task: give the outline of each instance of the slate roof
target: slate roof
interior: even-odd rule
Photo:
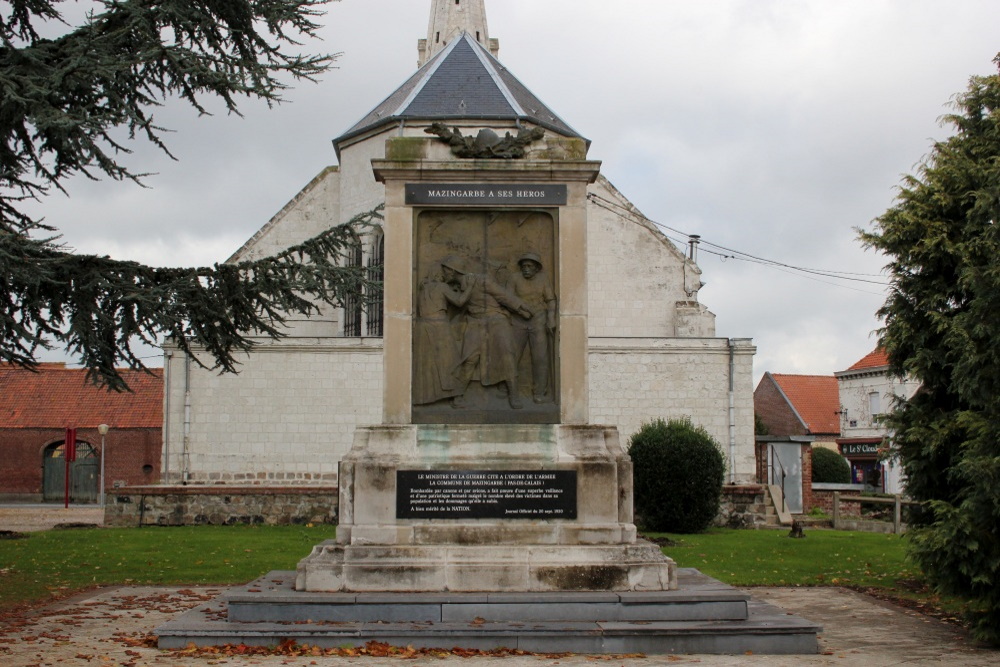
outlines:
[[[104,422],[115,429],[136,428],[161,428],[163,421],[163,384],[162,369],[151,369],[152,375],[141,372],[126,370],[120,371],[133,392],[110,392],[86,382],[85,369],[66,368],[64,364],[42,363],[37,373],[7,365],[0,365],[0,429],[27,428],[93,428]]]
[[[876,349],[851,366],[847,371],[853,371],[888,366],[889,362],[887,354],[881,347]]]
[[[544,104],[468,33],[463,33],[423,66],[407,81],[345,133],[333,141],[336,146],[349,139],[385,125],[394,124],[407,120],[442,121],[463,119],[504,120],[525,120],[568,137],[583,138]]]
[[[839,412],[840,408],[839,387],[836,376],[797,375],[777,374],[771,373],[772,377],[812,434],[839,434],[840,430]]]

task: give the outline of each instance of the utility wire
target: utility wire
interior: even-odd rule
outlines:
[[[724,260],[731,259],[753,263],[777,269],[787,273],[797,273],[843,281],[856,282],[888,287],[888,282],[869,279],[878,275],[874,274],[818,269],[797,266],[758,256],[714,243],[699,237],[699,251],[717,256]],[[679,230],[648,218],[634,209],[623,205],[591,192],[587,197],[595,204],[618,215],[627,215],[635,219],[654,225],[671,241],[683,247],[689,242],[691,235]],[[848,286],[820,280],[819,282],[844,287]],[[672,236],[666,232],[682,235],[681,239]],[[856,290],[871,293],[865,290]]]

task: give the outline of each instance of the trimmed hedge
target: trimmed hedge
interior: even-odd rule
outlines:
[[[828,448],[813,446],[812,451],[812,481],[818,483],[851,484],[851,471],[849,462],[842,455]]]
[[[643,425],[630,439],[628,451],[633,463],[634,504],[635,510],[643,529],[656,532],[689,533],[701,532],[710,526],[719,512],[725,473],[725,458],[718,444],[703,427],[693,425],[688,418],[665,421],[661,419]]]

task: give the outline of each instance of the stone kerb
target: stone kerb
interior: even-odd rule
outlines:
[[[128,527],[150,525],[156,526],[260,524],[281,525],[314,523],[331,524],[337,522],[337,486],[277,487],[255,486],[250,487],[228,486],[189,485],[185,486],[153,486],[120,488],[109,494],[105,514],[105,526]]]

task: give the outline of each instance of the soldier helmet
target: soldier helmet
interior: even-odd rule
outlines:
[[[519,267],[523,262],[527,261],[531,261],[535,263],[540,268],[544,267],[543,266],[540,256],[538,254],[531,252],[522,254],[517,263]]]
[[[452,255],[444,258],[440,261],[441,266],[449,268],[460,274],[467,274],[464,264],[460,258]]]

